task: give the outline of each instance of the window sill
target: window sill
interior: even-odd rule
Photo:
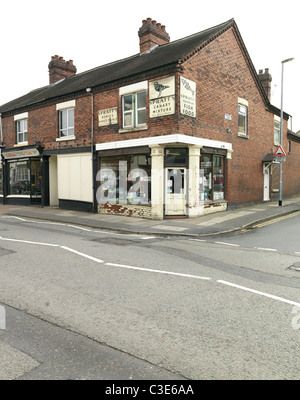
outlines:
[[[26,142],[21,142],[14,145],[14,147],[20,147],[27,146],[28,145],[28,141],[24,141]]]
[[[119,129],[118,133],[123,133],[139,131],[144,130],[148,130],[148,126],[146,125],[143,126],[128,128]]]
[[[65,136],[67,137],[56,138],[57,143],[58,142],[65,141],[74,140],[76,139],[75,136]]]
[[[238,137],[244,138],[245,139],[249,139],[249,136],[247,134],[239,133],[238,132]]]

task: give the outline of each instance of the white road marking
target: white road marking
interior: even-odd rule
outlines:
[[[70,225],[69,224],[66,226],[81,230],[86,231],[92,232],[91,231],[93,230],[85,228],[84,228],[80,226]]]
[[[186,274],[173,272],[161,270],[151,269],[144,268],[126,265],[121,264],[109,263],[105,263],[105,265],[122,268],[138,270],[146,272],[151,272],[164,274],[176,276],[191,278],[195,279],[206,280],[211,280],[211,278],[207,277],[203,277],[195,275]]]
[[[81,256],[96,262],[99,263],[103,263],[104,261],[99,259],[95,257],[90,256],[84,253],[79,252],[75,250],[65,246],[60,246],[60,248],[61,248],[68,251]]]
[[[215,242],[215,244],[220,244],[228,246],[239,247],[241,246],[237,244],[228,243],[224,242]]]
[[[258,250],[271,251],[277,252],[279,250],[275,249],[269,248],[253,247]]]
[[[292,305],[295,305],[300,307],[300,303],[296,302],[277,296],[276,296],[263,292],[252,289],[229,282],[221,280],[217,280],[217,282],[222,284],[226,285],[239,289],[246,291],[262,296],[266,297],[285,303]]]
[[[7,241],[17,242],[29,244],[32,244],[45,246],[56,247],[60,247],[60,245],[48,243],[36,242],[23,240],[7,238],[0,237],[0,240]]]

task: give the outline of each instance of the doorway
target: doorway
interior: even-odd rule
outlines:
[[[165,180],[166,184],[165,189],[165,215],[168,216],[186,215],[186,168],[166,168],[165,173]]]
[[[263,200],[266,201],[270,201],[270,170],[269,166],[264,166],[264,195]]]

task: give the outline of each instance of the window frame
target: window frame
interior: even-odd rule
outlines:
[[[127,130],[130,129],[140,128],[145,127],[147,123],[146,118],[147,107],[146,100],[147,92],[146,90],[136,91],[138,92],[127,93],[122,95],[122,128]],[[145,97],[145,106],[141,107],[138,107],[138,95],[144,93]],[[132,108],[128,110],[125,110],[125,98],[131,96],[132,102]],[[140,111],[144,111],[145,115],[145,122],[141,123],[139,123],[139,112],[142,112]],[[129,125],[125,125],[125,116],[129,116],[127,115],[131,115],[131,124]]]
[[[24,119],[20,119],[16,120],[16,143],[19,144],[23,143],[27,143],[28,139],[28,119],[26,118],[22,118]],[[21,129],[21,125],[25,125],[24,124],[26,121],[26,126],[23,127],[23,129]]]
[[[238,135],[246,137],[248,137],[248,106],[244,104],[238,103]],[[240,118],[241,116],[244,120],[245,132],[242,132],[240,129],[241,126],[239,122]],[[245,109],[245,110],[244,114],[241,110],[241,108]]]
[[[275,145],[279,145],[280,143],[280,137],[281,123],[280,118],[274,117],[274,143]],[[278,135],[278,140],[276,140],[276,136]],[[276,130],[276,125],[278,125],[278,127]]]
[[[75,109],[74,107],[70,107],[68,108],[60,109],[59,112],[58,116],[59,120],[59,138],[65,138],[74,137],[75,135]],[[62,123],[63,113],[66,113],[67,118],[66,123],[66,128],[64,128],[62,127]],[[72,111],[73,113],[73,117],[72,115],[73,121],[73,126],[69,125],[69,111]],[[67,132],[67,134],[62,135],[63,132]],[[69,133],[70,130],[73,133]]]

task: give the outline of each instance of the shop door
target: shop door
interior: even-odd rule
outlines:
[[[41,203],[41,166],[40,161],[35,160],[31,160],[30,177],[30,189],[31,203]]]
[[[186,215],[186,205],[185,192],[186,180],[185,178],[186,172],[185,168],[167,168],[165,177],[166,181],[165,200],[165,215]]]
[[[269,167],[264,167],[264,201],[270,201],[270,171]]]

